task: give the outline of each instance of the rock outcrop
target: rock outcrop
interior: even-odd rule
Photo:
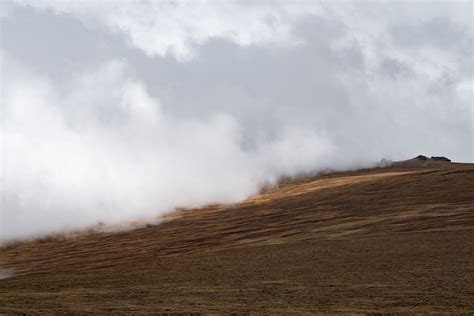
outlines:
[[[451,162],[451,160],[443,156],[432,156],[431,159],[434,160],[440,161]]]
[[[411,159],[401,161],[397,161],[393,162],[389,165],[399,167],[424,167],[431,166],[437,164],[441,162],[451,162],[451,160],[445,157],[441,156],[433,156],[429,158],[423,155],[419,155]]]

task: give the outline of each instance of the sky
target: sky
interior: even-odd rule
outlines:
[[[24,238],[87,227],[99,223],[118,223],[134,220],[151,220],[178,207],[192,208],[212,203],[234,203],[256,193],[264,186],[275,185],[280,177],[372,166],[382,159],[399,160],[422,154],[448,157],[455,161],[474,162],[473,1],[120,1],[0,0],[0,240]]]

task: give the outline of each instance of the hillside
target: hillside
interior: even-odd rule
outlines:
[[[10,244],[0,248],[0,272],[12,274],[0,280],[0,313],[95,313],[104,314],[164,312],[220,313],[224,312],[280,314],[402,312],[474,312],[474,164],[451,163],[437,160],[421,164],[395,164],[391,167],[328,174],[286,181],[277,188],[234,205],[215,205],[200,209],[184,210],[169,214],[157,225],[148,225],[130,230],[114,232],[85,232],[73,237],[56,236]]]

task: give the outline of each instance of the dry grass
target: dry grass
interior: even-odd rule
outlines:
[[[220,313],[224,312],[280,314],[403,312],[445,312],[468,313],[474,310],[474,164],[436,163],[424,168],[387,168],[338,173],[286,182],[277,189],[267,192],[236,205],[224,206],[213,205],[203,209],[182,211],[170,215],[159,225],[150,225],[122,232],[89,232],[70,238],[56,236],[13,244],[0,249],[0,269],[14,272],[14,276],[0,280],[0,313],[77,313],[82,314],[175,312]]]

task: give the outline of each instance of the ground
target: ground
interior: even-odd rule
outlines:
[[[105,232],[89,231],[72,236],[50,236],[39,239],[12,243],[0,248],[0,270],[12,275],[0,280],[0,313],[55,314],[208,313],[265,314],[401,313],[474,313],[474,164],[461,164],[436,161],[426,165],[406,165],[304,177],[285,181],[273,189],[235,205],[214,205],[199,209],[177,211],[166,216],[159,223],[122,231]]]

